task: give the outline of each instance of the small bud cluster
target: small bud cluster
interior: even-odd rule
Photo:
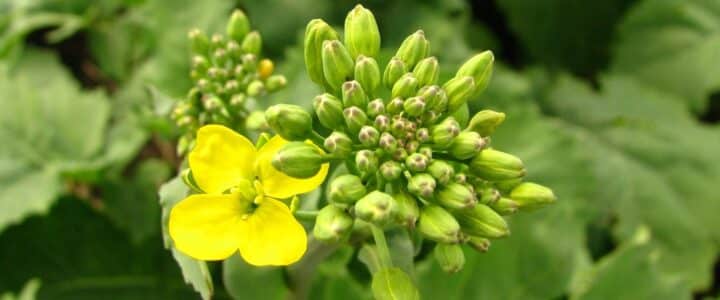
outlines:
[[[380,47],[380,37],[373,13],[359,5],[349,13],[345,22],[344,42],[340,41],[336,32],[322,20],[313,20],[308,24],[305,35],[305,61],[310,78],[327,91],[314,99],[314,110],[321,125],[333,132],[322,138],[313,130],[312,116],[299,107],[283,105],[270,108],[265,115],[270,126],[284,138],[297,141],[312,139],[321,142],[329,157],[345,162],[349,173],[335,177],[330,183],[327,192],[329,202],[319,213],[313,232],[317,240],[342,241],[352,232],[354,220],[359,219],[384,228],[403,226],[438,244],[434,255],[448,273],[460,270],[464,262],[461,245],[466,244],[481,251],[487,251],[491,239],[507,236],[511,232],[504,217],[519,210],[532,209],[555,201],[555,196],[550,189],[534,183],[521,182],[526,173],[523,162],[517,157],[490,147],[490,136],[506,117],[503,113],[487,110],[479,111],[464,125],[453,116],[486,88],[491,74],[494,58],[490,50],[477,54],[461,66],[452,79],[439,83],[439,64],[437,59],[429,55],[429,43],[421,29],[407,37],[387,65],[381,68],[376,60]],[[305,155],[295,160],[274,160],[274,166],[289,175],[311,173],[323,160]],[[294,151],[293,146],[288,144],[288,151]]]
[[[252,112],[248,109],[253,107],[257,98],[281,89],[286,85],[286,78],[282,75],[273,75],[274,64],[270,59],[260,59],[262,39],[258,31],[251,31],[249,21],[242,11],[236,9],[231,16],[226,28],[226,35],[215,34],[210,37],[198,29],[193,29],[188,34],[193,55],[190,76],[195,84],[186,97],[177,103],[172,113],[172,118],[185,135],[181,137],[177,150],[182,154],[187,151],[194,139],[193,134],[198,128],[206,124],[221,124],[242,132],[244,129],[261,130],[268,127],[261,112]]]

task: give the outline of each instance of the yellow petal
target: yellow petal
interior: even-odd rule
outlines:
[[[239,249],[239,245],[246,237],[246,228],[242,220],[242,213],[252,201],[242,201],[237,194],[214,195],[204,194],[192,195],[175,205],[171,211],[169,221],[169,233],[174,242],[176,249],[194,258],[202,260],[221,260],[227,258]]]
[[[251,265],[262,266],[280,266],[289,265],[299,260],[305,253],[307,246],[307,238],[305,230],[298,222],[284,203],[270,198],[265,198],[259,206],[247,220],[247,238],[240,244],[240,252],[243,259]]]
[[[254,168],[256,153],[254,146],[248,139],[228,128],[220,125],[206,125],[198,130],[196,145],[189,155],[189,164],[194,180],[203,191],[210,194],[222,193],[244,179],[252,181],[254,177]]]
[[[329,164],[323,164],[320,170],[315,176],[305,179],[299,179],[291,177],[279,171],[273,167],[271,162],[273,157],[284,144],[289,142],[276,135],[258,150],[257,171],[259,177],[263,185],[264,194],[276,198],[288,198],[292,196],[309,192],[320,186],[328,174]]]

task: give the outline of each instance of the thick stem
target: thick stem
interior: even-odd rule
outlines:
[[[387,268],[392,267],[392,261],[388,245],[385,236],[383,229],[373,224],[371,227],[372,232],[378,252],[379,256],[380,262],[383,268]]]

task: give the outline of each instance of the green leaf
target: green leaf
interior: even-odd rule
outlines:
[[[420,294],[409,276],[404,272],[397,268],[389,268],[378,271],[373,275],[372,286],[373,296],[378,300],[399,300],[420,299]]]
[[[716,66],[720,64],[720,56],[717,51],[720,46],[720,2],[711,0],[659,0],[657,1],[642,1],[633,7],[619,27],[618,41],[613,50],[614,59],[611,68],[613,72],[632,76],[660,91],[672,94],[694,111],[703,111],[707,104],[709,95],[720,88],[720,70]]]
[[[5,293],[0,295],[0,299],[5,300],[32,300],[36,299],[36,295],[39,288],[40,288],[41,284],[40,279],[34,278],[27,282],[17,296],[15,296],[10,292]]]
[[[223,283],[228,293],[235,299],[287,299],[288,291],[284,283],[282,269],[277,267],[258,267],[249,265],[241,258],[238,253],[227,259],[223,263]]]
[[[170,250],[176,262],[182,271],[182,275],[186,283],[192,285],[195,290],[200,293],[203,299],[209,299],[212,297],[214,288],[212,278],[206,262],[194,259],[178,251],[173,245],[168,230],[168,223],[171,209],[176,204],[187,196],[189,192],[188,188],[184,183],[181,177],[177,176],[160,187],[159,192],[159,199],[162,210],[162,216],[161,220],[162,228],[162,232],[165,248]]]

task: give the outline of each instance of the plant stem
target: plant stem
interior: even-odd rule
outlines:
[[[392,267],[392,261],[387,243],[383,229],[373,224],[371,227],[372,232],[378,252],[381,265],[383,268],[387,268]]]
[[[302,210],[298,210],[293,212],[293,214],[297,219],[305,221],[314,221],[317,216],[319,212],[318,211]]]

